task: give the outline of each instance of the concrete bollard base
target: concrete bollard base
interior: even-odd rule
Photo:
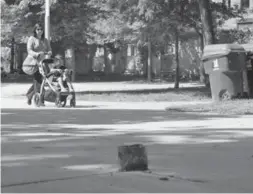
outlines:
[[[128,145],[120,146],[118,148],[118,156],[120,167],[120,171],[143,171],[148,170],[148,161],[146,149],[142,144],[136,144],[132,145]]]

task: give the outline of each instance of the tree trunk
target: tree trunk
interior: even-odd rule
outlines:
[[[199,6],[201,18],[202,25],[203,31],[204,41],[205,45],[214,44],[216,43],[212,19],[212,15],[210,7],[210,0],[199,0]]]
[[[204,50],[204,39],[203,34],[200,35],[201,49],[202,54]]]
[[[93,71],[93,62],[94,58],[97,48],[98,47],[94,44],[90,45],[89,46],[89,51],[88,64],[89,68],[88,66],[88,73],[94,72]]]
[[[202,61],[200,61],[200,70],[199,68],[200,72],[200,81],[201,83],[205,83],[205,80],[207,75],[205,73],[204,66]],[[203,33],[202,33],[198,34],[200,35],[201,49],[201,58],[204,50],[205,43],[204,41],[204,37]],[[203,32],[203,30],[201,31]]]
[[[163,45],[161,48],[160,46],[160,65],[159,74],[161,80],[163,78],[162,74],[164,63],[164,59],[165,49]]]
[[[108,75],[109,73],[109,66],[107,58],[108,53],[107,50],[105,43],[104,46],[104,58],[105,70],[105,74]]]
[[[179,75],[179,38],[178,29],[176,29],[175,32],[175,56],[176,66],[176,70],[175,81],[174,88],[177,89],[179,88],[179,78],[180,80]]]
[[[151,43],[149,39],[148,46],[148,63],[147,74],[147,78],[148,82],[151,82],[152,80],[152,56]]]
[[[224,9],[230,9],[231,7],[231,0],[222,0],[222,2]]]
[[[222,0],[222,4],[223,6],[227,6],[227,0]]]
[[[228,8],[231,8],[231,0],[228,0]]]
[[[214,44],[216,43],[214,29],[212,19],[212,13],[210,7],[210,0],[199,0],[199,7],[201,19],[202,25],[202,31],[204,42],[204,46],[207,45]],[[200,81],[204,82],[207,87],[209,87],[208,75],[206,74],[205,74],[203,65],[201,62],[200,67],[200,71],[202,75],[201,76]]]
[[[11,74],[12,73],[14,69],[14,64],[15,50],[15,40],[13,36],[11,43],[11,54],[10,69]]]

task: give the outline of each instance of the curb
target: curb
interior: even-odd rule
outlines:
[[[154,93],[158,93],[165,92],[170,90],[170,88],[167,88],[163,89],[150,89],[134,90],[114,90],[94,91],[90,90],[84,91],[76,91],[74,92],[78,95],[93,94],[113,94],[117,93],[134,94],[143,94]],[[24,92],[23,94],[11,94],[4,96],[5,95],[1,95],[1,97],[21,97],[25,96]]]
[[[89,90],[85,91],[77,91],[74,93],[82,95],[83,94],[105,94],[122,93],[131,93],[129,94],[133,93],[138,94],[155,93],[158,93],[165,92],[170,90],[170,88],[166,88],[162,89],[161,88],[157,89],[147,89],[131,90],[127,89],[129,90],[107,90],[101,91],[103,90],[97,91],[93,91]]]

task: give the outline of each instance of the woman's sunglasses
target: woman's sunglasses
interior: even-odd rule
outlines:
[[[43,29],[36,29],[36,31],[43,31]]]

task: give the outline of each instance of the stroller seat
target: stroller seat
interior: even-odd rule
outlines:
[[[45,77],[48,78],[53,77],[55,74],[57,77],[56,73],[52,72],[50,72],[50,70],[49,65],[53,63],[55,61],[52,59],[44,59],[41,64],[41,68],[40,69],[41,73],[44,73]],[[56,82],[57,82],[57,79],[56,78],[51,81]]]

